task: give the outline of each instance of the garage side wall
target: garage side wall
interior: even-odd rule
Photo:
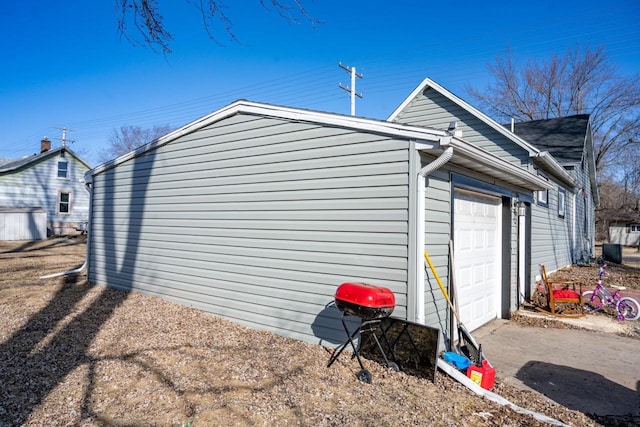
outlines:
[[[425,233],[424,240],[426,249],[437,272],[444,286],[448,289],[449,275],[449,241],[451,237],[451,216],[452,210],[451,203],[452,197],[450,172],[444,168],[427,177],[425,193]],[[448,335],[449,331],[449,309],[445,298],[439,287],[431,270],[426,267],[425,306],[425,324],[430,326],[439,328]],[[433,159],[427,158],[422,163],[428,163]]]
[[[222,120],[94,176],[89,278],[91,282],[153,295],[219,315],[249,326],[313,342],[341,343],[345,339],[338,309],[331,306],[337,285],[347,281],[366,282],[392,288],[397,302],[394,316],[405,317],[407,296],[408,182],[409,142],[340,128],[241,114]]]

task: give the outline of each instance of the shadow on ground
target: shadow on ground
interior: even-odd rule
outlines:
[[[564,406],[584,413],[603,425],[614,426],[640,425],[640,381],[635,391],[614,382],[599,374],[567,366],[538,361],[530,361],[517,372],[516,377],[526,385],[558,403]]]
[[[128,297],[129,293],[106,288],[92,304],[67,323],[63,321],[86,295],[90,285],[86,283],[78,283],[78,275],[69,275],[64,278],[64,282],[50,303],[29,319],[24,326],[11,337],[0,345],[0,408],[0,425],[17,426],[27,423],[30,416],[48,394],[62,382],[68,374],[89,361],[88,350],[100,328],[111,316],[114,310]]]

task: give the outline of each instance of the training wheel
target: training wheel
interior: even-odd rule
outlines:
[[[372,378],[372,374],[366,369],[362,369],[362,370],[358,372],[357,376],[358,380],[359,380],[368,384],[371,384]]]

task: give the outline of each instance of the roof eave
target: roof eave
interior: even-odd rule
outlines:
[[[451,138],[449,145],[454,148],[453,158],[449,161],[453,164],[489,176],[494,179],[496,183],[506,183],[516,187],[532,191],[544,190],[552,188],[551,184],[543,178],[533,174],[526,170],[514,164],[510,163],[459,138]],[[434,149],[429,149],[423,148],[422,151],[428,152],[433,155],[437,155],[444,148],[444,144]]]
[[[33,163],[37,162],[47,157],[56,155],[57,153],[65,151],[72,155],[74,158],[84,165],[87,169],[91,169],[91,166],[74,152],[67,147],[58,147],[47,151],[33,155],[27,157],[19,160],[24,160],[16,164],[18,160],[9,162],[12,165],[9,167],[0,167],[0,173],[12,172],[28,166]]]
[[[542,167],[546,171],[550,173],[564,184],[569,185],[573,189],[578,189],[578,184],[566,171],[553,157],[549,152],[543,151],[534,156],[532,156],[535,163]]]
[[[453,144],[457,146],[457,151],[462,151],[463,154],[474,161],[483,164],[490,171],[489,174],[494,174],[496,178],[527,189],[533,191],[543,190],[551,188],[548,182],[543,178],[533,174],[525,169],[509,162],[489,152],[486,152],[473,145],[461,140],[458,140]]]
[[[287,119],[295,121],[319,123],[331,126],[337,126],[394,136],[402,137],[413,140],[436,144],[443,138],[448,138],[448,133],[441,131],[414,126],[410,126],[378,120],[327,113],[258,103],[243,100],[239,100],[210,114],[192,122],[174,131],[121,156],[97,166],[84,175],[94,175],[98,174],[179,138],[224,119],[240,113]]]

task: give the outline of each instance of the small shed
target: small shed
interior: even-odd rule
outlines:
[[[615,222],[611,222],[609,225],[609,240],[611,244],[616,244],[626,246],[640,246],[640,219],[636,219],[635,221]]]
[[[0,207],[0,240],[43,240],[47,238],[47,212],[43,208],[37,207],[26,207],[22,208],[14,207]]]

